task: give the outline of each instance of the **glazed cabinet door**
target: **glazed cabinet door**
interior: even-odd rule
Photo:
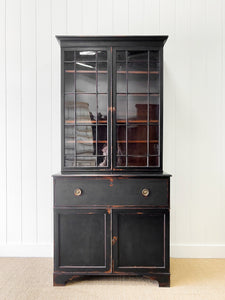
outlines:
[[[68,209],[64,208],[62,209],[55,209],[54,219],[55,218],[55,230],[54,234],[55,238],[54,245],[55,249],[54,253],[55,253],[54,261],[55,265],[55,271],[76,272],[85,272],[92,271],[90,272],[99,271],[104,272],[109,270],[109,261],[111,252],[110,247],[111,243],[110,234],[110,217],[106,209]]]
[[[113,235],[112,240],[114,267],[113,271],[120,272],[150,273],[154,271],[161,272],[169,272],[169,215],[168,210],[144,209],[114,209],[112,213]]]
[[[145,169],[158,170],[162,169],[162,62],[162,50],[158,48],[149,48],[143,49],[137,48],[115,48],[113,51],[113,100],[115,109],[114,114],[114,149],[117,149],[114,153],[114,162],[115,168],[124,169]]]
[[[82,170],[105,169],[110,168],[110,128],[111,116],[109,109],[111,98],[111,53],[109,48],[82,47],[84,48],[73,48],[63,49],[62,54],[62,89],[62,170],[67,171]]]

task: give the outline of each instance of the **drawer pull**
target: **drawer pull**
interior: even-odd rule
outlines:
[[[74,195],[76,196],[80,196],[82,194],[82,190],[79,188],[78,188],[74,190]]]
[[[142,195],[145,197],[149,196],[150,192],[149,189],[145,188],[143,189],[142,190]]]

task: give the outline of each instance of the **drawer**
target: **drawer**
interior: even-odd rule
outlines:
[[[69,206],[110,205],[125,205],[144,206],[148,205],[153,206],[169,206],[169,178],[140,178],[118,177],[106,177],[103,176],[99,177],[58,177],[54,178],[54,206]],[[77,195],[75,195],[75,190],[77,190]],[[81,194],[78,195],[80,190]]]

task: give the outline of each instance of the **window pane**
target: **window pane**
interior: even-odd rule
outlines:
[[[99,124],[103,124],[107,123],[108,106],[108,95],[100,95],[99,93],[98,98],[98,122]]]
[[[76,60],[79,61],[96,61],[96,51],[90,50],[85,50],[85,49],[81,51],[76,51]]]
[[[96,73],[86,73],[88,74],[82,73],[76,73],[76,92],[94,93],[96,92]]]
[[[122,123],[126,122],[127,106],[127,98],[126,94],[125,96],[120,95],[122,96],[117,95],[117,102],[116,111],[117,123]]]
[[[128,121],[134,123],[147,122],[147,114],[148,98],[146,95],[140,96],[133,95],[129,95],[128,98]]]
[[[147,166],[147,157],[143,157],[129,156],[128,159],[128,166]]]
[[[97,115],[97,110],[96,95],[77,94],[76,97],[76,123],[96,123]]]
[[[132,51],[128,51],[128,60],[131,61],[147,61],[148,59],[148,51],[138,51],[134,50]]]

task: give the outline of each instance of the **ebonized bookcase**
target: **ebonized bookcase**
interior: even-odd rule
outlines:
[[[64,285],[67,281],[95,275],[119,275],[142,276],[159,281],[159,286],[170,286],[169,248],[170,174],[163,173],[163,48],[168,36],[57,36],[61,47],[61,173],[54,175],[54,285]]]

